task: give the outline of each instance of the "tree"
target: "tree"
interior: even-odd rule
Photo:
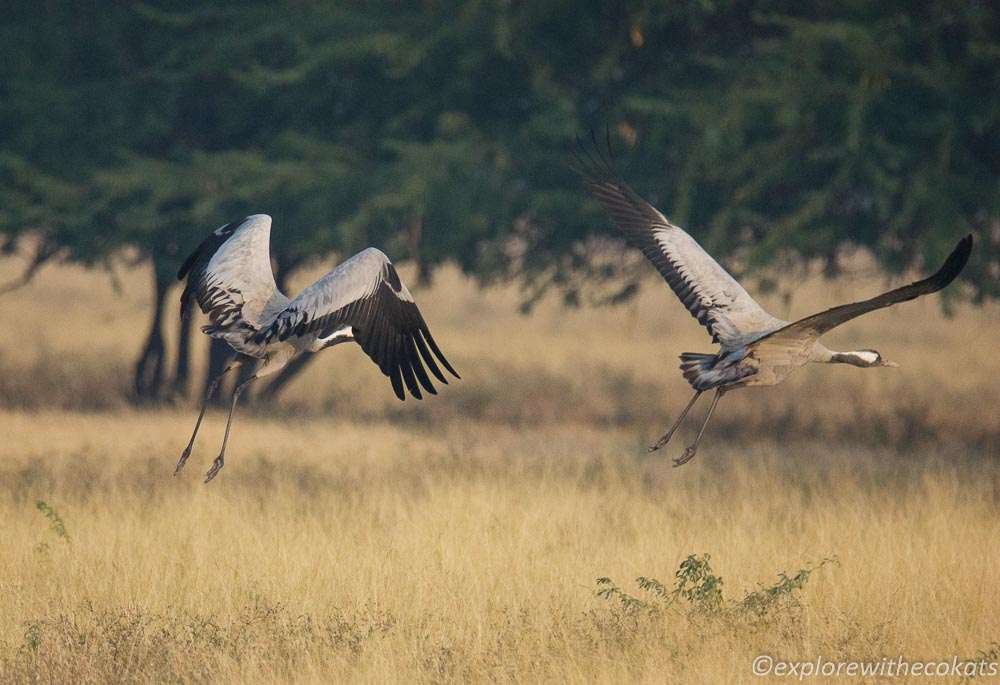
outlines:
[[[27,272],[6,280],[16,284],[52,258],[99,266],[124,253],[153,263],[154,316],[134,373],[136,398],[155,398],[187,388],[189,324],[178,329],[180,355],[171,373],[164,352],[163,312],[178,264],[210,229],[251,213],[266,212],[275,217],[274,258],[279,284],[309,258],[351,254],[371,243],[417,263],[422,281],[449,260],[484,282],[517,279],[525,285],[526,305],[554,289],[569,303],[621,301],[634,293],[644,266],[622,255],[617,234],[569,167],[577,134],[608,129],[621,176],[737,271],[818,258],[834,273],[843,245],[866,246],[891,272],[938,261],[962,233],[973,231],[980,238],[964,277],[966,292],[978,300],[1000,296],[1000,13],[993,5],[965,0],[907,3],[705,0],[699,3],[458,0],[400,3],[154,2],[103,6],[64,2],[12,4],[0,29],[0,248],[33,248]]]

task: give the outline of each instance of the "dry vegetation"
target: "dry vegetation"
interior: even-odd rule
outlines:
[[[789,659],[998,657],[1000,566],[1000,406],[997,308],[959,307],[953,319],[942,318],[937,300],[918,301],[856,321],[830,338],[831,347],[876,347],[902,369],[807,368],[781,388],[728,394],[696,460],[679,470],[668,467],[690,430],[663,457],[643,452],[690,396],[675,367],[678,352],[710,349],[702,332],[663,287],[649,287],[634,305],[615,310],[563,311],[548,302],[530,318],[516,316],[517,293],[466,291],[454,273],[416,294],[437,338],[464,378],[429,401],[397,403],[374,367],[353,347],[325,352],[273,407],[249,407],[237,416],[225,469],[209,487],[200,483],[221,438],[223,415],[212,413],[183,475],[169,476],[196,417],[192,399],[167,408],[133,409],[126,402],[130,364],[147,325],[146,273],[119,270],[117,292],[106,275],[62,267],[45,271],[31,287],[1,298],[0,458],[0,682],[643,682],[710,683],[752,680],[750,661],[761,652]],[[707,553],[722,590],[665,600],[637,586],[636,577],[657,578],[669,592],[683,560]],[[796,315],[876,290],[885,283],[867,279],[824,291],[816,281],[803,283],[791,305]],[[796,590],[776,574],[809,571]]]

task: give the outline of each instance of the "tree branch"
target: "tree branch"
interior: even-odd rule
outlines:
[[[26,285],[30,282],[45,263],[54,257],[60,252],[60,248],[54,242],[44,238],[39,244],[28,266],[20,276],[4,284],[0,285],[0,295],[14,291]]]

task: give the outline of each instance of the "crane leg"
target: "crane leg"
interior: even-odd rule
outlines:
[[[689,412],[703,391],[697,391],[693,397],[680,415],[676,420],[667,433],[662,437],[653,445],[648,448],[648,451],[655,451],[661,448],[667,444],[676,430]]]
[[[213,462],[212,468],[206,473],[205,483],[210,482],[217,474],[224,464],[224,454],[226,447],[236,404],[239,396],[246,387],[253,381],[258,378],[255,374],[235,387],[234,391],[222,447],[220,453]]]
[[[685,452],[679,457],[675,459],[673,464],[676,468],[686,463],[695,456],[700,441],[710,419],[719,401],[725,392],[725,388],[719,388],[716,392],[705,420],[693,444],[686,448]]]
[[[218,385],[224,376],[232,370],[238,367],[243,362],[236,360],[228,366],[217,376],[212,380],[208,387],[191,437],[187,446],[184,450],[175,468],[174,476],[183,468],[190,454],[208,404]]]

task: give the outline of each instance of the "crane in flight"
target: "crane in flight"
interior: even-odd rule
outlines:
[[[436,394],[427,369],[442,383],[448,384],[435,359],[456,378],[461,378],[438,348],[413,298],[386,255],[371,246],[342,263],[290,300],[277,288],[271,268],[269,249],[271,217],[260,213],[220,227],[207,237],[179,268],[178,280],[187,280],[181,298],[181,316],[188,317],[194,301],[210,320],[201,330],[211,337],[225,340],[236,352],[234,359],[208,385],[194,431],[175,468],[175,476],[189,457],[208,402],[224,375],[244,364],[260,360],[254,375],[235,386],[222,447],[204,481],[210,482],[222,467],[237,398],[250,382],[281,370],[291,359],[305,352],[314,353],[340,343],[355,341],[389,379],[398,399],[405,400],[404,387],[414,399],[422,399],[421,389]]]
[[[821,335],[861,315],[944,289],[961,271],[970,257],[973,242],[971,234],[960,240],[941,268],[929,277],[862,301],[846,304],[789,323],[766,312],[729,273],[688,234],[614,176],[611,162],[604,156],[595,140],[593,155],[580,143],[584,155],[577,157],[585,188],[598,200],[630,245],[641,250],[696,320],[703,325],[720,348],[716,353],[682,353],[680,370],[696,393],[670,428],[649,450],[655,451],[666,445],[700,396],[708,390],[716,389],[709,411],[693,443],[673,463],[676,468],[694,458],[702,435],[721,397],[735,388],[776,385],[798,368],[810,362],[850,364],[862,368],[899,367],[873,349],[839,352],[828,349],[820,341]]]

